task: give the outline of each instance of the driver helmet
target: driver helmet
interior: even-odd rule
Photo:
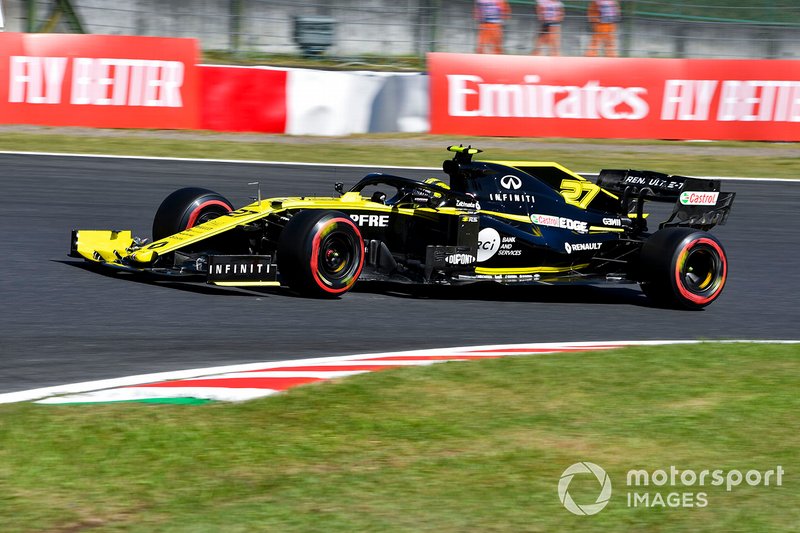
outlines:
[[[433,205],[439,206],[446,201],[444,194],[440,192],[428,189],[424,191],[424,195],[428,196],[434,200]],[[433,185],[441,188],[449,190],[450,188],[448,184],[443,181],[435,177],[431,177],[424,180],[425,184]]]

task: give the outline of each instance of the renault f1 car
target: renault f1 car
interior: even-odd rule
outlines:
[[[455,156],[442,164],[450,184],[435,177],[424,181],[381,173],[369,173],[346,192],[340,182],[334,186],[339,196],[262,198],[237,209],[227,199],[208,189],[186,188],[170,193],[155,213],[151,242],[120,230],[72,230],[70,255],[110,268],[171,279],[202,280],[214,285],[247,287],[285,285],[302,295],[333,298],[349,291],[360,279],[403,283],[455,285],[489,280],[508,284],[636,283],[659,305],[698,309],[711,303],[721,294],[727,277],[727,257],[721,242],[707,231],[726,220],[736,193],[720,191],[720,181],[633,170],[602,170],[594,183],[554,162],[475,161],[476,147],[450,146]],[[650,233],[645,208],[649,201],[674,203],[671,215]]]

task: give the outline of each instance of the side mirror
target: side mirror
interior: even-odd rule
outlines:
[[[336,182],[334,186],[335,191],[339,193],[341,195],[343,194],[344,184],[341,182]]]

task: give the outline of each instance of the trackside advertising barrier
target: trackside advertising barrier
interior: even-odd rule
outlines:
[[[286,132],[287,112],[286,96],[288,72],[284,69],[203,65],[200,68],[202,80],[202,112],[201,125],[202,129],[221,131],[237,131],[275,133],[282,133]]]
[[[198,128],[200,124],[199,100],[198,45],[194,39],[93,35],[0,33],[0,123],[125,128]]]
[[[241,131],[303,135],[325,135],[334,136],[386,131],[423,132],[428,131],[428,77],[419,73],[409,74],[374,72],[344,72],[307,69],[200,65],[202,84],[202,128],[220,131]]]
[[[509,56],[433,53],[428,56],[431,85],[431,134],[446,134],[541,137],[743,140],[800,141],[800,60],[703,60]]]

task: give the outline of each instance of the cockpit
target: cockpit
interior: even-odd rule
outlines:
[[[477,204],[473,196],[451,190],[447,184],[437,178],[429,178],[423,182],[417,180],[381,173],[371,173],[366,176],[350,189],[350,192],[356,192],[374,202],[390,206],[415,208],[424,207],[432,208],[449,207],[476,208]]]

